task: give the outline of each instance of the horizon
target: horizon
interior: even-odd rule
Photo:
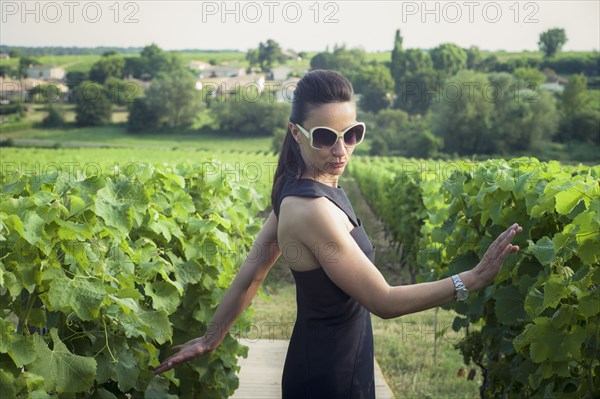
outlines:
[[[42,49],[46,48],[63,49],[73,48],[80,49],[96,49],[100,48],[105,49],[120,49],[124,50],[129,49],[137,49],[141,50],[145,47],[154,43],[149,43],[142,46],[106,46],[104,45],[92,46],[24,46],[5,44],[0,45],[9,49],[20,48],[29,48]],[[159,46],[163,51],[170,52],[185,52],[192,53],[196,52],[201,53],[239,53],[243,54],[247,52],[239,49],[202,49],[198,48],[174,49],[164,48]],[[496,50],[490,50],[482,48],[478,48],[481,52],[498,53],[544,53],[540,50],[522,50],[510,51],[502,49]],[[560,53],[599,53],[600,50],[596,49],[590,50],[561,50]],[[368,53],[390,53],[393,51],[391,50],[382,50],[370,51],[364,50]],[[321,52],[326,50],[302,50],[296,52],[316,53]],[[433,49],[434,47],[428,48],[416,48],[426,51]],[[282,47],[282,50],[296,50],[294,49],[286,49]],[[462,47],[466,49],[467,47]],[[346,47],[350,48],[354,47]]]
[[[538,51],[539,34],[552,28],[564,28],[568,39],[562,51],[600,51],[600,1],[560,1],[496,2],[492,1],[444,2],[380,1],[294,2],[252,2],[230,1],[226,2],[152,1],[123,2],[87,1],[66,3],[31,1],[18,2],[2,0],[0,4],[2,19],[0,26],[1,45],[9,42],[16,47],[81,47],[141,48],[153,42],[166,51],[183,51],[190,50],[213,51],[220,50],[245,52],[270,38],[278,42],[282,49],[318,53],[336,45],[363,49],[371,54],[392,51],[396,28],[401,30],[404,48],[430,49],[448,41],[466,49],[473,45],[486,52],[513,52]]]

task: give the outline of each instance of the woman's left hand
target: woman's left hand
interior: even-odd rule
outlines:
[[[515,223],[501,234],[498,237],[487,249],[482,259],[471,271],[474,276],[473,281],[475,286],[468,288],[472,290],[477,290],[491,284],[501,268],[504,261],[510,253],[517,252],[519,247],[510,243],[516,234],[522,231],[522,227]]]

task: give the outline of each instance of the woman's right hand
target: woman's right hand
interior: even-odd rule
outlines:
[[[178,352],[165,359],[154,371],[155,375],[163,373],[182,363],[186,362],[214,350],[218,345],[210,344],[206,336],[203,336],[189,341],[183,344],[172,347],[172,350]]]

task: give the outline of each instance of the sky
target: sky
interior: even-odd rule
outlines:
[[[370,52],[392,50],[395,30],[400,29],[404,48],[432,48],[442,43],[451,42],[463,47],[476,46],[483,50],[536,51],[540,33],[551,28],[564,28],[568,39],[562,51],[591,51],[600,49],[600,1],[559,1],[555,0],[535,1],[355,1],[175,1],[159,0],[125,1],[108,0],[86,1],[0,1],[0,44],[12,46],[90,46],[141,47],[154,43],[166,50],[195,49],[224,49],[246,51],[269,39],[277,41],[282,48],[298,51],[323,51],[336,45],[360,47]]]

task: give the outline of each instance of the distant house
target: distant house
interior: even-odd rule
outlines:
[[[552,92],[561,92],[564,90],[564,86],[559,84],[558,82],[555,82],[551,83],[544,83],[540,85],[540,89]]]
[[[203,61],[191,61],[188,65],[190,68],[197,72],[197,76],[199,79],[217,77],[235,77],[242,76],[246,75],[246,70],[244,67],[223,65],[212,65]]]
[[[124,78],[125,81],[130,82],[134,84],[143,90],[145,90],[149,88],[151,84],[151,81],[146,81],[135,78],[133,76],[129,75],[125,80]]]
[[[45,80],[62,80],[65,76],[65,71],[63,68],[51,66],[31,66],[27,71],[27,77],[29,78]]]
[[[293,68],[292,68],[288,66],[278,66],[271,69],[270,79],[277,81],[281,81],[286,80],[293,71]]]
[[[10,59],[10,55],[7,53],[0,53],[0,59]]]
[[[226,66],[213,66],[205,72],[210,77],[237,77],[246,75],[246,70],[244,67]]]
[[[287,60],[301,61],[302,59],[303,58],[299,56],[299,54],[291,50],[282,50],[282,54],[286,57]]]
[[[31,90],[37,86],[43,85],[44,87],[53,86],[59,89],[60,93],[60,97],[55,98],[51,97],[55,95],[50,91],[43,93],[50,97],[48,97],[48,101],[53,102],[62,101],[69,90],[65,84],[57,81],[50,81],[32,78],[27,78],[23,80],[18,80],[4,79],[0,77],[0,98],[4,100],[10,100],[19,99],[23,101],[30,101],[32,98]]]
[[[210,89],[212,95],[224,97],[228,96],[240,90],[243,96],[248,95],[253,101],[256,90],[263,92],[265,85],[265,78],[264,74],[247,74],[247,75],[232,77],[212,77],[202,78],[197,81],[195,86],[197,90]]]
[[[195,71],[196,71],[201,74],[214,66],[212,64],[202,61],[191,61],[188,65],[189,67]]]
[[[556,76],[552,76],[552,75],[547,77],[546,81],[540,85],[540,89],[549,91],[554,92],[562,92],[568,81],[566,79]]]

